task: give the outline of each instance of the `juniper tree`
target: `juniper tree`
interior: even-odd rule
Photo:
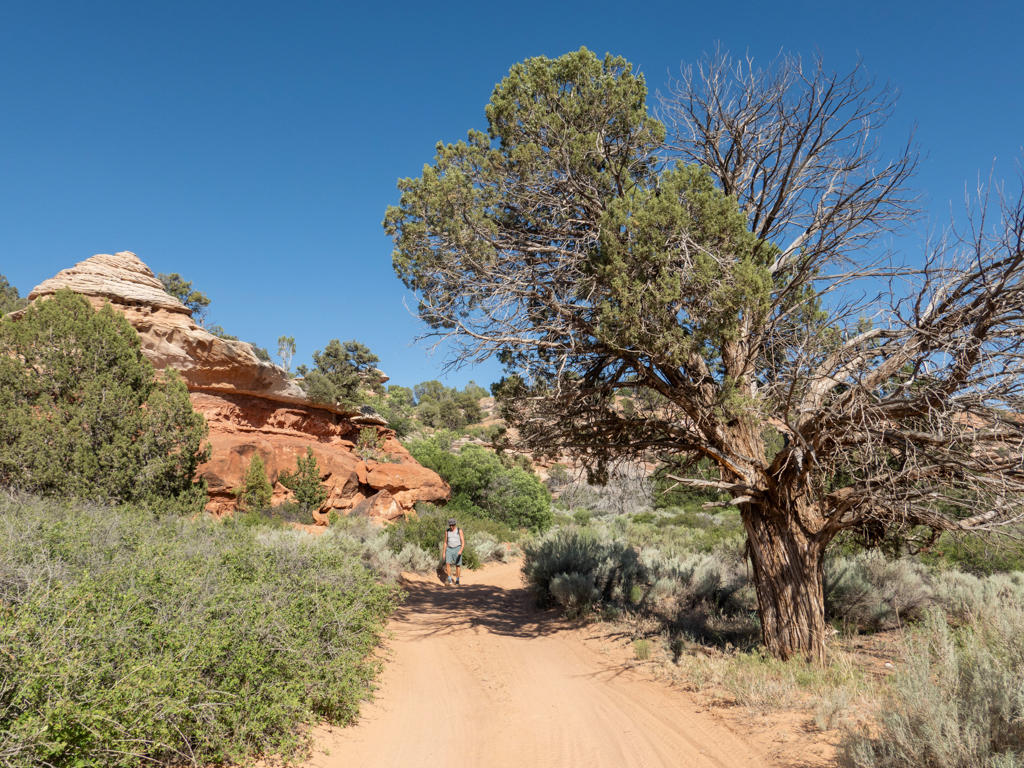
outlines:
[[[362,388],[379,389],[379,382],[374,376],[375,366],[379,359],[368,347],[354,340],[342,343],[336,339],[329,342],[323,351],[318,350],[313,353],[314,370],[299,369],[304,376],[304,385],[311,401],[356,408],[363,403]]]
[[[0,485],[42,495],[66,496],[105,501],[151,501],[176,498],[190,509],[200,508],[206,497],[204,485],[194,483],[197,466],[208,458],[206,421],[192,409],[186,387],[177,372],[169,369],[158,378],[142,353],[140,336],[125,318],[107,304],[97,312],[86,298],[66,289],[29,307],[21,319],[0,321]]]
[[[622,458],[673,459],[678,487],[717,489],[742,513],[765,644],[775,655],[825,657],[822,567],[826,546],[841,531],[856,531],[873,540],[897,528],[910,534],[994,530],[1021,517],[1023,421],[1019,418],[1024,377],[1024,200],[1004,199],[959,237],[954,231],[912,268],[877,256],[871,246],[914,215],[916,154],[909,144],[886,157],[872,138],[892,113],[894,92],[855,69],[841,76],[787,57],[765,71],[715,56],[674,84],[662,107],[672,132],[647,113],[645,83],[624,60],[580,51],[552,60],[540,57],[516,65],[495,89],[486,110],[489,132],[470,131],[467,141],[441,145],[420,178],[400,180],[401,202],[387,211],[384,227],[394,240],[393,268],[417,297],[427,336],[448,342],[450,367],[498,357],[511,372],[501,393],[522,446],[539,452],[574,452],[598,482]],[[630,414],[616,406],[616,395],[643,393]],[[703,459],[717,470],[710,479],[686,476]],[[782,446],[765,445],[768,424],[782,433]]]
[[[7,279],[2,275],[0,275],[0,316],[23,308],[28,304],[27,299],[20,297],[18,289],[14,286],[10,285]]]
[[[329,494],[321,481],[320,473],[317,462],[311,446],[307,446],[306,456],[297,456],[297,470],[292,479],[292,487],[297,502],[306,510],[318,510]]]
[[[239,507],[246,511],[258,511],[269,509],[271,505],[273,492],[271,484],[267,476],[264,462],[258,453],[255,453],[247,468],[243,487],[239,496]]]
[[[167,293],[178,300],[192,312],[193,318],[200,327],[205,327],[208,310],[211,301],[204,293],[193,288],[193,283],[183,279],[179,273],[166,274],[160,273],[158,277]]]

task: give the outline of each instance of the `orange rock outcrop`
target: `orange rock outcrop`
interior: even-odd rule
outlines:
[[[232,511],[236,505],[233,490],[241,487],[248,464],[257,452],[265,463],[274,491],[274,503],[285,501],[292,493],[278,481],[283,472],[295,472],[296,458],[312,446],[329,496],[315,517],[322,522],[330,510],[350,511],[354,508],[378,518],[393,519],[407,513],[417,501],[445,501],[451,490],[437,474],[419,465],[379,418],[311,402],[282,368],[258,359],[248,343],[221,339],[194,324],[188,309],[165,291],[150,269],[132,252],[95,255],[37,286],[28,296],[35,301],[66,287],[86,296],[97,308],[109,301],[114,309],[124,314],[141,336],[143,352],[158,371],[170,367],[179,371],[187,385],[194,408],[205,416],[210,429],[211,459],[198,470],[207,481],[210,499],[206,509],[218,515]],[[360,429],[373,428],[384,438],[383,462],[364,461],[354,450]]]

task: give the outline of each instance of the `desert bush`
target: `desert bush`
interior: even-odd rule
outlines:
[[[909,620],[918,620],[932,603],[931,580],[924,566],[910,559],[888,560],[879,552],[867,552],[847,558],[837,557],[826,560],[824,572],[824,586],[827,617],[854,626],[874,630],[896,627]]]
[[[878,714],[875,734],[860,730],[847,730],[839,750],[839,763],[846,768],[1003,768],[1024,764],[1024,610],[1012,604],[986,611],[970,625],[959,630],[951,629],[940,612],[930,614],[922,629],[910,638],[890,687],[889,695]]]
[[[238,493],[238,502],[239,508],[245,511],[257,511],[269,509],[272,501],[272,487],[266,473],[264,462],[257,452],[248,465],[242,489]]]
[[[634,653],[637,660],[642,661],[650,660],[652,649],[652,645],[650,641],[645,639],[638,639],[633,642]]]
[[[600,591],[596,588],[591,574],[567,573],[560,573],[553,577],[549,585],[549,591],[554,602],[565,610],[568,617],[573,618],[589,613],[592,604],[600,598]]]
[[[421,573],[428,572],[434,569],[437,565],[438,557],[411,543],[406,543],[396,557],[398,564],[403,571]]]
[[[610,600],[616,595],[630,595],[637,582],[647,578],[644,569],[635,551],[626,544],[592,528],[579,528],[571,526],[558,529],[525,544],[523,548],[525,556],[523,571],[535,599],[541,606],[550,606],[557,602],[551,592],[551,582],[559,574],[575,573],[591,579],[603,600]]]
[[[205,484],[194,483],[196,467],[208,457],[206,420],[193,410],[185,385],[176,371],[166,370],[159,380],[142,352],[140,337],[125,317],[106,305],[97,312],[84,297],[65,289],[29,308],[21,320],[0,322],[0,485],[45,496],[73,497],[108,502],[146,502],[165,507],[174,498],[183,512],[200,512],[206,500]]]
[[[307,741],[299,726],[321,720],[342,724],[353,721],[381,665],[373,653],[398,598],[397,586],[378,583],[355,554],[327,539],[299,532],[178,518],[154,519],[149,513],[128,507],[105,507],[21,498],[0,500],[0,677],[0,751],[7,766],[136,766],[157,763],[222,764],[266,753],[296,754]]]
[[[624,536],[631,545],[644,548],[654,547],[668,556],[686,556],[693,553],[715,554],[727,561],[743,562],[746,537],[739,513],[727,511],[712,515],[671,508],[648,513],[650,517],[636,515],[631,518],[620,518],[624,524]]]
[[[452,509],[466,510],[467,506],[473,508],[475,516],[486,517],[501,522],[510,527],[541,531],[550,527],[552,520],[549,491],[535,475],[519,467],[506,467],[498,455],[475,445],[464,446],[458,454],[450,453],[451,433],[443,433],[426,439],[410,441],[407,447],[417,461],[438,473],[452,488],[453,498],[449,505]]]
[[[699,605],[715,606],[729,612],[751,610],[744,602],[734,603],[732,599],[747,583],[746,573],[740,564],[726,561],[714,555],[694,554],[684,557],[664,557],[657,549],[649,548],[642,552],[641,561],[652,584],[647,596],[648,601],[654,603],[670,598],[675,599],[679,607],[693,607]]]
[[[465,566],[475,570],[484,563],[496,559],[504,561],[519,554],[518,548],[507,549],[501,544],[505,542],[515,542],[519,537],[518,533],[496,521],[479,518],[454,510],[466,540],[463,556]],[[429,504],[417,504],[417,515],[388,526],[385,534],[392,552],[400,552],[406,544],[412,543],[428,553],[437,553],[436,557],[440,557],[439,546],[447,529],[447,519],[454,514],[451,503],[444,508]],[[498,548],[505,550],[504,554],[498,552]]]
[[[497,539],[484,530],[475,531],[467,540],[466,544],[472,544],[481,562],[502,561],[505,548]]]
[[[987,612],[998,609],[1005,604],[1024,609],[1024,573],[1020,572],[997,574],[984,578],[979,578],[971,574],[954,571],[947,571],[937,574],[934,583],[934,598],[949,618],[959,623],[968,622]]]
[[[1015,529],[1007,529],[1006,532],[1014,535],[1002,537],[970,536],[958,536],[945,532],[933,546],[919,556],[922,562],[932,567],[954,569],[980,576],[985,576],[997,573],[1024,571],[1024,539],[1021,535],[1024,531],[1019,526]]]

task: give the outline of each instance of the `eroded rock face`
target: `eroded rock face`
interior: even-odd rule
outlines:
[[[210,427],[211,460],[200,468],[200,475],[206,479],[211,499],[208,510],[220,514],[232,510],[236,504],[233,490],[242,486],[246,469],[255,454],[260,454],[274,489],[274,504],[286,501],[292,493],[279,482],[281,472],[295,472],[298,457],[305,455],[308,446],[313,449],[328,496],[320,511],[350,510],[382,490],[387,490],[404,513],[418,501],[444,502],[451,491],[437,474],[419,465],[388,430],[383,452],[391,459],[388,463],[367,462],[353,451],[360,430],[368,426],[350,418],[308,405],[284,405],[254,396],[207,392],[191,392],[193,407],[204,415]],[[374,515],[386,519],[394,519],[380,514]]]
[[[150,269],[133,252],[95,255],[37,286],[29,295],[30,300],[42,299],[65,287],[85,295],[97,309],[109,300],[114,309],[124,314],[141,336],[143,352],[158,370],[173,368],[181,372],[196,410],[204,415],[210,428],[211,460],[199,468],[200,475],[207,480],[210,496],[207,510],[220,515],[235,509],[234,490],[242,486],[247,466],[257,452],[263,460],[274,488],[274,504],[287,500],[292,493],[277,481],[282,473],[296,471],[296,458],[312,447],[329,494],[320,511],[348,511],[373,497],[370,514],[385,521],[410,511],[416,501],[445,501],[451,491],[440,477],[417,463],[378,418],[310,402],[282,368],[258,359],[248,343],[222,340],[194,324],[189,310],[165,291]],[[384,450],[389,463],[366,462],[353,451],[361,429],[373,428],[385,437]]]
[[[304,393],[278,366],[259,360],[248,343],[222,339],[197,326],[192,320],[190,310],[165,292],[162,285],[149,268],[133,253],[122,252],[113,255],[103,254],[94,256],[42,283],[29,294],[30,301],[50,295],[65,287],[87,296],[97,309],[106,301],[126,316],[142,337],[143,351],[158,370],[171,367],[180,371],[190,390],[198,389],[256,395],[282,402],[306,403]]]

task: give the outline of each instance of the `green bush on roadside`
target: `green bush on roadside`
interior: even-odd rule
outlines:
[[[239,761],[260,753],[293,756],[307,743],[299,726],[321,720],[342,724],[352,722],[382,663],[373,654],[400,593],[394,584],[380,583],[361,562],[358,545],[294,531],[180,518],[155,519],[141,510],[22,498],[0,500],[0,680],[0,754],[8,766],[140,766],[155,762],[212,764]]]
[[[525,528],[539,532],[549,528],[553,520],[548,489],[534,474],[518,466],[507,467],[498,455],[479,446],[467,445],[457,454],[450,452],[452,434],[443,432],[426,439],[409,442],[407,447],[412,455],[422,465],[437,472],[452,488],[453,498],[449,505],[452,509],[473,510],[474,516],[492,519],[513,528]]]
[[[414,544],[428,553],[433,553],[440,561],[440,546],[447,528],[447,519],[455,516],[458,520],[458,525],[463,531],[466,542],[463,552],[464,565],[474,570],[491,561],[505,561],[512,552],[517,552],[518,548],[511,550],[500,545],[508,542],[515,543],[519,538],[519,533],[494,520],[484,519],[453,509],[451,502],[445,508],[426,503],[416,505],[417,515],[395,523],[386,529],[390,549],[397,554],[408,544]]]

